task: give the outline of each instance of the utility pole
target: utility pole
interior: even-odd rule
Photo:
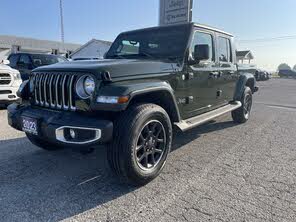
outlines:
[[[61,41],[63,45],[64,48],[64,28],[63,13],[63,3],[62,1],[64,0],[60,0],[60,15],[61,29]]]

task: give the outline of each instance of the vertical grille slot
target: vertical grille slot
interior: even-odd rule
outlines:
[[[63,110],[76,111],[74,96],[74,87],[76,79],[76,74],[46,73],[38,73],[33,76],[31,80],[34,84],[34,95],[35,105],[52,108],[52,109]]]

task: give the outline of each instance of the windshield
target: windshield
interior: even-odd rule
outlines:
[[[162,59],[179,58],[183,58],[187,45],[188,40],[190,33],[190,27],[184,25],[182,26],[163,27],[158,29],[150,29],[126,33],[119,35],[104,58],[108,59],[149,59]]]
[[[66,61],[66,59],[62,57],[53,55],[33,55],[35,54],[31,55],[32,60],[34,65],[37,67],[42,66],[49,65],[57,63]]]

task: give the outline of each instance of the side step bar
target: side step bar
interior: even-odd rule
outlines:
[[[237,109],[241,107],[243,105],[238,100],[227,105],[209,112],[184,120],[175,124],[180,130],[185,131],[186,131],[195,127],[203,124],[210,121],[211,120],[216,118],[227,113]]]

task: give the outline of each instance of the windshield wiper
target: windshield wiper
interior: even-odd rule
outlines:
[[[111,55],[106,58],[116,58],[125,59],[125,57],[120,55],[116,55],[118,54],[114,55],[116,54],[112,55]]]
[[[166,58],[171,62],[176,62],[179,67],[183,66],[182,65],[182,61],[179,60],[183,58],[184,57],[176,56],[170,56]]]
[[[137,55],[142,56],[148,57],[152,59],[155,59],[155,57],[147,53],[143,52],[142,52]]]

